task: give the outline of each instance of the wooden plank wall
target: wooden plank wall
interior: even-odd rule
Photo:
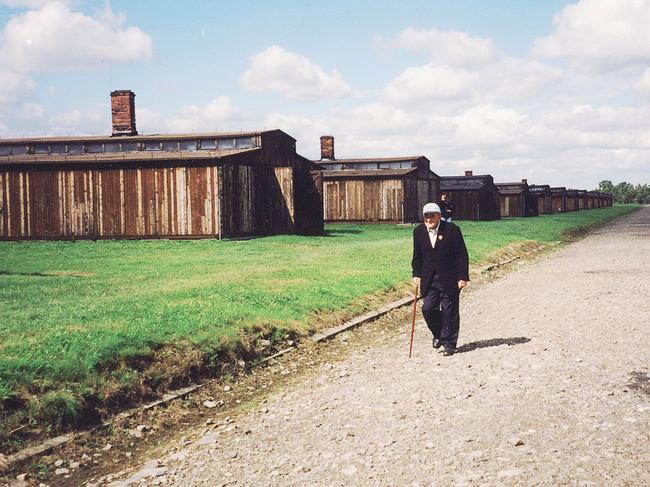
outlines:
[[[419,180],[408,178],[403,179],[404,193],[404,209],[403,222],[414,222],[422,220],[421,211],[421,198],[418,191],[424,189],[418,186]]]
[[[270,208],[269,216],[272,224],[267,233],[269,234],[288,233],[293,233],[295,226],[294,170],[293,167],[273,167],[270,173],[268,169],[264,168],[267,173],[263,184],[270,190],[266,199],[269,210]],[[270,178],[270,185],[268,182]]]
[[[223,236],[267,235],[283,233],[292,233],[294,229],[295,215],[293,177],[293,167],[254,166],[227,164],[223,166]]]
[[[566,212],[567,208],[566,199],[564,195],[560,194],[554,194],[552,197],[552,209],[554,213],[562,212]]]
[[[426,203],[438,201],[439,192],[437,189],[436,181],[432,180],[417,180],[417,206],[414,218],[407,220],[411,222],[422,221],[422,209]]]
[[[578,209],[576,205],[576,198],[574,197],[569,196],[567,199],[567,206],[566,211],[575,211]]]
[[[478,220],[483,221],[487,221],[496,220],[501,218],[499,195],[498,190],[494,189],[490,189],[490,187],[485,187],[479,192],[478,205]]]
[[[538,197],[538,214],[549,214],[553,213],[553,201],[552,196],[548,195],[544,195],[540,194]]]
[[[322,171],[312,171],[308,168],[294,168],[294,191],[295,229],[296,233],[303,235],[320,235],[324,233],[323,202],[323,178]]]
[[[501,194],[500,197],[500,206],[501,216],[506,217],[522,217],[526,216],[525,207],[525,195],[522,194],[518,195],[505,195]]]
[[[497,191],[493,191],[488,188],[484,188],[479,191],[473,190],[447,190],[455,207],[455,218],[459,220],[474,220],[487,221],[501,218],[500,205],[500,199]]]
[[[455,219],[462,220],[477,220],[479,214],[478,191],[466,191],[460,190],[458,191],[447,191],[450,195],[455,208],[454,211],[455,215]]]
[[[0,239],[29,238],[91,238],[187,236],[217,236],[219,232],[218,171],[215,166],[201,167],[130,168],[118,169],[91,168],[60,170],[24,171],[0,171]]]
[[[405,183],[399,179],[369,179],[367,180],[327,180],[323,182],[324,204],[325,221],[348,221],[352,222],[369,221],[382,221],[399,222],[403,221],[403,206],[405,199]],[[417,194],[413,190],[411,194]]]

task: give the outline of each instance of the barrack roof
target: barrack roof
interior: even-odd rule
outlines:
[[[469,176],[441,176],[440,187],[441,191],[458,190],[476,190],[488,185],[493,185],[493,177],[490,175],[473,175]]]
[[[154,134],[120,135],[115,136],[107,135],[64,136],[51,136],[0,139],[0,144],[36,143],[92,142],[100,142],[133,141],[135,142],[153,140],[180,140],[202,138],[222,138],[233,137],[257,136],[268,133],[279,132],[283,133],[295,141],[296,139],[280,129],[271,129],[267,130],[261,130],[234,132],[205,132],[174,134]]]
[[[495,185],[499,190],[500,193],[510,195],[515,194],[528,193],[528,184],[523,182],[507,182],[505,183],[495,183]]]
[[[414,167],[413,168],[391,169],[352,170],[323,170],[323,178],[334,178],[338,179],[357,178],[391,178],[398,177],[413,173],[417,173],[418,168]]]
[[[221,159],[226,157],[248,153],[262,152],[260,147],[254,148],[214,150],[179,151],[151,151],[81,154],[76,155],[66,154],[22,155],[0,156],[0,165],[11,164],[53,164],[96,163],[138,162],[157,161],[180,161]]]
[[[325,165],[330,164],[353,163],[361,163],[384,162],[391,162],[414,161],[420,159],[424,159],[430,162],[428,158],[422,155],[416,156],[388,157],[357,158],[337,159],[329,159],[315,160],[314,162]]]

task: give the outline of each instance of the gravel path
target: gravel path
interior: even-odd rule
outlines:
[[[650,207],[646,208],[532,265],[525,265],[500,280],[462,296],[460,353],[448,358],[431,349],[429,334],[422,320],[418,323],[412,360],[407,359],[409,322],[405,322],[399,334],[388,335],[377,346],[361,347],[357,354],[325,367],[298,387],[269,397],[266,405],[219,426],[194,443],[145,467],[135,475],[114,485],[172,485],[193,486],[244,485],[248,486],[449,485],[650,485],[650,317]]]

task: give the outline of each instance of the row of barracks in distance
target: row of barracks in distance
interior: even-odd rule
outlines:
[[[162,135],[139,135],[136,131],[134,93],[125,89],[111,92],[112,135],[101,136],[0,139],[0,239],[202,238],[243,237],[290,233],[317,235],[323,233],[324,222],[418,222],[423,204],[439,200],[443,192],[454,202],[456,219],[489,220],[611,206],[612,195],[543,185],[529,185],[525,179],[515,183],[495,183],[490,175],[439,176],[430,169],[430,162],[425,156],[352,159],[335,159],[333,136],[321,136],[321,160],[312,161],[296,153],[296,140],[280,129],[251,132]]]

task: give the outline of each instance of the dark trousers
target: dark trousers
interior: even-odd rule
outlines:
[[[444,291],[437,276],[435,276],[432,283],[422,301],[422,313],[429,329],[445,348],[456,348],[459,332],[459,291],[450,296]]]

